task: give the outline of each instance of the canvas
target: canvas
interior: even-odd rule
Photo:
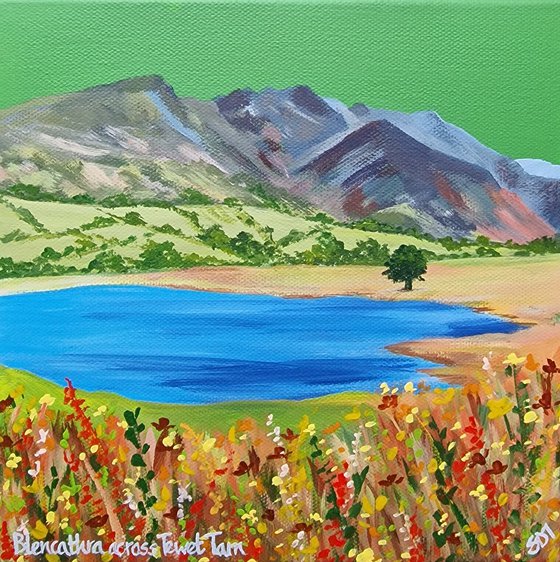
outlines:
[[[560,557],[560,147],[559,1],[479,0],[108,2],[91,0],[27,2],[0,0],[0,559],[5,561],[362,562],[558,561]]]

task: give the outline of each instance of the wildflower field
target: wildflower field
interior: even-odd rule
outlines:
[[[326,427],[306,416],[294,427],[280,427],[272,414],[262,419],[240,419],[223,433],[194,430],[187,419],[176,426],[164,417],[146,422],[140,410],[113,411],[107,406],[90,407],[68,379],[63,400],[47,394],[33,399],[20,387],[0,400],[0,559],[5,560],[97,560],[264,561],[373,562],[405,560],[413,562],[560,560],[560,443],[559,368],[552,359],[510,356],[504,359],[485,358],[477,382],[462,387],[434,390],[409,384],[397,390],[385,385],[366,402],[361,401],[337,422]],[[25,529],[31,542],[66,541],[78,534],[85,545],[79,554],[43,551],[21,554],[13,538]],[[235,547],[205,548],[196,550],[193,540],[213,532],[211,541],[227,541]],[[163,552],[161,534],[168,538],[167,551]],[[103,545],[102,553],[94,551],[93,544]]]

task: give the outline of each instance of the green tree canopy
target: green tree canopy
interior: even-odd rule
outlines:
[[[387,269],[382,273],[394,282],[405,282],[404,289],[408,291],[412,290],[413,280],[425,281],[422,276],[427,270],[427,258],[423,252],[413,245],[402,245],[394,251],[385,264]]]
[[[169,241],[158,243],[154,241],[149,241],[140,255],[140,261],[139,265],[142,270],[157,270],[179,268],[183,267],[183,260],[181,255],[175,248],[174,244]]]

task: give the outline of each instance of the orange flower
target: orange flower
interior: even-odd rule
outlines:
[[[535,360],[533,354],[528,354],[527,356],[527,360],[525,366],[526,369],[533,372],[537,371],[539,367],[539,365]]]

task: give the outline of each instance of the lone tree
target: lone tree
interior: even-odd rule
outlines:
[[[394,282],[405,282],[404,290],[411,292],[414,280],[424,281],[423,275],[427,270],[427,259],[422,251],[413,245],[402,245],[393,252],[385,264],[388,269],[382,273]]]

